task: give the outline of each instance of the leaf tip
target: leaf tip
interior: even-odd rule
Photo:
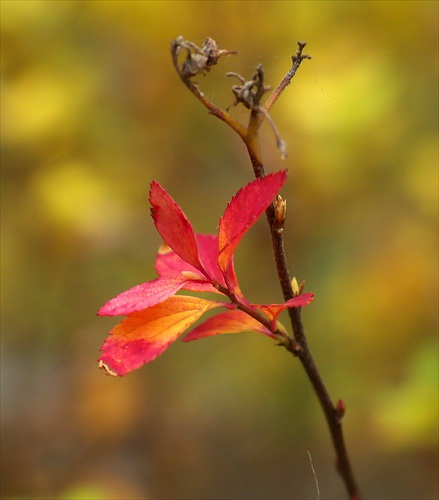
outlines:
[[[98,368],[101,369],[105,370],[105,371],[107,375],[115,377],[119,375],[118,374],[109,368],[109,366],[101,360],[100,360],[98,364]]]
[[[113,300],[109,301],[105,304],[98,310],[96,314],[101,317],[106,316],[112,316],[117,315],[113,312],[115,308],[108,305],[115,299],[111,299]]]

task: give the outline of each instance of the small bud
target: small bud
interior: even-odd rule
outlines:
[[[305,284],[305,281],[303,280],[300,285],[298,283],[296,278],[295,277],[291,280],[291,284],[293,292],[295,297],[301,295],[303,292]]]
[[[291,279],[291,284],[294,295],[294,296],[298,296],[299,294],[299,286],[296,278],[294,276],[292,280]]]
[[[341,422],[346,412],[346,406],[344,402],[340,399],[337,403],[336,407],[335,408],[337,413],[338,421]]]
[[[278,195],[274,204],[275,216],[274,226],[277,231],[277,232],[281,233],[283,231],[283,227],[286,219],[286,200],[285,200],[279,195]]]

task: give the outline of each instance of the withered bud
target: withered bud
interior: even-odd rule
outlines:
[[[277,232],[281,233],[283,231],[283,227],[286,219],[286,201],[279,195],[278,195],[274,204],[275,217],[274,222],[274,226]]]
[[[227,77],[235,77],[239,79],[242,85],[236,85],[231,88],[236,99],[236,100],[228,109],[232,106],[235,106],[240,103],[244,105],[248,109],[252,109],[259,106],[261,99],[265,93],[272,89],[268,86],[264,86],[264,71],[262,65],[259,64],[256,68],[256,71],[251,80],[246,81],[244,77],[234,72],[225,73]]]
[[[184,40],[181,36],[172,42],[171,49],[177,56],[183,47],[187,50],[187,56],[182,65],[181,70],[181,75],[185,78],[191,78],[201,73],[203,74],[209,71],[213,65],[216,65],[220,57],[228,55],[237,54],[237,51],[231,51],[218,48],[216,41],[209,37],[205,41],[202,47],[200,48],[192,42]]]
[[[209,68],[217,63],[220,57],[228,55],[233,55],[239,53],[236,51],[231,51],[224,49],[218,49],[216,41],[209,37],[205,39],[202,49],[207,58],[207,62],[206,63]]]

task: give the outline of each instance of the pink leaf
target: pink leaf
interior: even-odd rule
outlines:
[[[168,276],[174,276],[178,274],[182,274],[184,272],[190,272],[198,275],[200,278],[205,276],[200,271],[193,266],[189,264],[180,257],[167,245],[163,244],[159,249],[155,263],[155,267],[159,276],[163,277]]]
[[[150,194],[151,212],[156,228],[166,244],[179,256],[186,262],[205,274],[205,271],[199,257],[198,247],[195,234],[191,224],[179,206],[166,191],[156,181],[151,182]]]
[[[280,171],[261,178],[257,179],[238,191],[229,204],[220,220],[218,239],[220,253],[218,263],[223,273],[227,273],[228,268],[235,250],[241,239],[272,202],[274,198],[286,180],[287,176],[287,171]]]
[[[227,303],[211,301],[194,297],[174,296],[159,304],[133,314],[124,320],[111,331],[102,348],[103,353],[99,359],[99,366],[105,369],[109,374],[122,376],[153,360],[162,353],[191,325],[205,312],[216,307],[227,306]]]
[[[225,287],[224,278],[218,264],[218,243],[216,235],[197,234],[196,237],[198,245],[200,259],[209,277],[215,280]],[[180,257],[167,245],[163,245],[159,250],[155,264],[156,269],[159,276],[165,276],[179,274],[186,272],[191,272],[197,274],[202,278],[205,278],[196,268],[186,262]]]
[[[185,342],[191,341],[210,336],[221,334],[239,333],[246,331],[252,331],[259,332],[274,338],[273,334],[265,327],[260,323],[240,310],[233,310],[222,313],[210,318],[187,334],[183,340]]]
[[[173,276],[160,277],[153,280],[136,286],[128,290],[123,292],[108,302],[98,311],[98,315],[103,316],[126,315],[142,310],[160,303],[172,296],[189,282],[198,277],[195,274],[193,278],[175,275]]]

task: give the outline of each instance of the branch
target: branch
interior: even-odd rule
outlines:
[[[292,57],[292,66],[281,82],[276,89],[272,94],[267,100],[264,106],[265,110],[269,111],[273,105],[280,96],[285,89],[291,82],[301,64],[304,59],[311,59],[311,56],[302,53],[306,45],[306,42],[298,42],[298,48],[296,52]]]
[[[288,334],[282,325],[276,321],[275,328],[269,319],[259,311],[244,304],[226,287],[217,282],[212,282],[213,285],[223,294],[228,297],[233,304],[235,304],[236,308],[244,312],[266,327],[275,337],[279,341],[279,345],[283,345],[291,352],[301,349]]]
[[[211,66],[215,65],[221,56],[234,54],[237,52],[231,51],[218,51],[216,44],[212,39],[208,38],[201,49],[191,42],[186,42],[183,37],[179,37],[171,42],[171,55],[173,64],[176,71],[182,81],[186,86],[203,105],[207,108],[209,113],[215,116],[227,124],[242,138],[246,135],[246,130],[244,126],[238,122],[226,111],[224,111],[213,104],[200,90],[199,85],[190,79],[197,74],[206,71],[210,71]],[[217,51],[216,55],[209,54],[205,47],[209,42],[213,42]],[[184,63],[180,66],[179,58],[182,48],[186,49],[188,54]],[[204,60],[196,59],[196,55],[201,56],[200,52],[204,54]],[[198,61],[195,70],[193,61]],[[188,67],[192,67],[192,71],[188,71]],[[195,55],[190,51],[194,49]]]
[[[304,59],[311,59],[310,55],[302,54],[307,43],[298,41],[298,49],[292,57],[292,67],[262,107],[260,101],[269,88],[264,86],[264,76],[262,66],[258,66],[252,79],[247,81],[235,72],[227,75],[237,77],[241,84],[232,88],[236,100],[233,105],[242,104],[251,111],[247,128],[232,118],[228,111],[223,111],[208,100],[199,89],[199,85],[191,81],[192,76],[209,71],[221,56],[235,53],[218,49],[215,42],[209,38],[205,41],[202,49],[180,37],[171,43],[171,53],[174,66],[182,81],[195,96],[205,105],[209,112],[229,125],[242,139],[246,145],[256,179],[266,176],[260,150],[258,133],[264,118],[268,119],[274,131],[278,145],[285,156],[285,146],[268,112],[292,80]],[[346,408],[341,400],[334,405],[309,349],[302,321],[300,308],[288,308],[294,338],[288,337],[286,342],[283,332],[277,331],[285,348],[299,359],[314,389],[326,419],[337,458],[337,469],[343,480],[351,500],[359,500],[359,490],[353,474],[345,443],[341,424]],[[283,239],[282,228],[276,215],[275,205],[273,204],[267,208],[266,213],[278,277],[285,301],[292,299],[295,295],[288,269]],[[184,63],[180,66],[178,58],[182,48],[186,49],[187,57]],[[254,317],[254,312],[240,308]],[[256,317],[259,322],[264,323],[264,318]]]
[[[340,403],[336,407],[333,403],[309,349],[302,321],[300,308],[293,308],[288,310],[295,342],[301,349],[288,350],[294,355],[298,357],[315,391],[325,416],[330,432],[337,459],[337,469],[343,480],[351,500],[359,500],[359,490],[355,480],[345,444],[341,422],[345,410],[344,403],[342,413],[339,407]],[[266,211],[266,217],[269,225],[273,251],[279,280],[285,301],[295,296],[292,288],[284,246],[282,232],[277,231],[274,203]],[[299,49],[293,57],[293,66],[271,97],[271,104],[267,101],[265,107],[271,107],[292,79],[303,59],[311,57],[300,55],[306,43],[299,43]],[[260,156],[258,139],[246,143],[253,169],[256,177],[261,177],[265,175],[264,167]]]

